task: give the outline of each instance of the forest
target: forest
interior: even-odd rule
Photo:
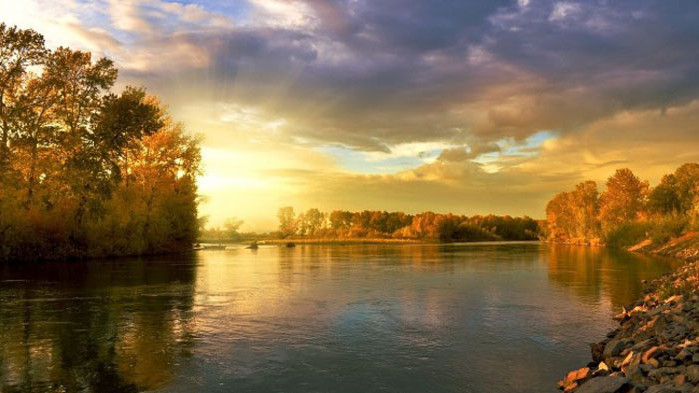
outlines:
[[[484,216],[469,216],[428,212],[413,215],[401,212],[369,211],[354,212],[337,210],[328,213],[312,208],[297,215],[292,207],[284,207],[278,210],[277,217],[279,221],[279,236],[283,238],[356,239],[397,239],[430,240],[445,242],[485,241],[506,240],[538,240],[539,230],[538,223],[533,218],[488,215]]]
[[[107,58],[93,59],[91,53],[62,47],[53,50],[46,48],[43,36],[32,30],[24,30],[0,24],[0,260],[28,260],[152,254],[190,248],[197,235],[197,191],[195,181],[201,158],[198,138],[186,132],[181,124],[174,122],[161,102],[140,87],[127,87],[118,93],[113,91],[118,72],[113,62]]]
[[[661,244],[686,232],[699,229],[699,163],[687,163],[676,169],[673,173],[665,175],[657,186],[651,187],[648,181],[643,181],[629,169],[620,169],[607,179],[604,190],[601,194],[595,181],[586,181],[579,184],[571,191],[556,194],[546,207],[546,224],[543,233],[550,241],[586,244],[606,244],[612,246],[627,247],[647,238],[655,244]]]

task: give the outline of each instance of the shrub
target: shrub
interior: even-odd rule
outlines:
[[[651,223],[650,236],[654,244],[660,244],[665,243],[671,239],[679,236],[689,227],[689,222],[687,218],[682,216],[664,216],[655,220]]]
[[[635,222],[623,224],[608,231],[605,236],[605,244],[612,247],[629,247],[639,242],[648,237],[649,234],[652,227],[651,223],[647,222]]]

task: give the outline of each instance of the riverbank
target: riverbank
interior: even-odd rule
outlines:
[[[436,241],[405,239],[396,239],[388,238],[390,239],[378,238],[348,238],[344,239],[302,238],[296,239],[290,238],[292,239],[274,239],[264,240],[265,244],[285,244],[289,243],[302,244],[325,245],[361,244],[420,244],[437,243]]]
[[[690,233],[659,246],[654,246],[649,242],[642,242],[631,248],[631,251],[669,256],[681,259],[688,262],[675,271],[648,284],[641,299],[623,310],[616,318],[620,327],[608,333],[606,339],[591,345],[592,360],[587,366],[571,372],[558,384],[564,392],[587,393],[628,393],[632,392],[667,393],[679,392],[699,393],[699,233]]]

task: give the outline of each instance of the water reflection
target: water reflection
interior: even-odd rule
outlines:
[[[0,276],[0,392],[124,392],[151,391],[184,392],[366,391],[555,392],[554,379],[588,359],[586,343],[599,337],[610,327],[609,316],[638,295],[642,280],[654,278],[671,268],[671,262],[602,249],[525,244],[301,246],[294,248],[262,247],[258,250],[236,249],[169,258],[1,267]]]
[[[617,310],[636,300],[643,288],[643,281],[656,278],[669,270],[678,266],[680,262],[675,260],[641,255],[618,250],[596,247],[584,247],[560,245],[552,245],[541,249],[541,258],[547,262],[548,276],[551,281],[568,289],[570,293],[589,303],[608,302]]]
[[[191,349],[194,326],[191,309],[193,305],[193,286],[196,269],[189,259],[182,265],[172,265],[171,261],[154,260],[49,264],[29,268],[25,266],[4,266],[0,284],[0,392],[134,392],[166,386],[174,373],[173,365]]]

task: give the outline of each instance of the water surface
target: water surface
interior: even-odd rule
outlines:
[[[582,366],[589,360],[588,342],[597,341],[614,325],[610,317],[639,295],[643,280],[652,279],[673,268],[674,262],[603,249],[528,243],[509,244],[300,246],[295,248],[263,247],[256,251],[240,248],[164,258],[112,260],[0,267],[0,392],[417,392],[556,392],[555,381],[570,369]]]

